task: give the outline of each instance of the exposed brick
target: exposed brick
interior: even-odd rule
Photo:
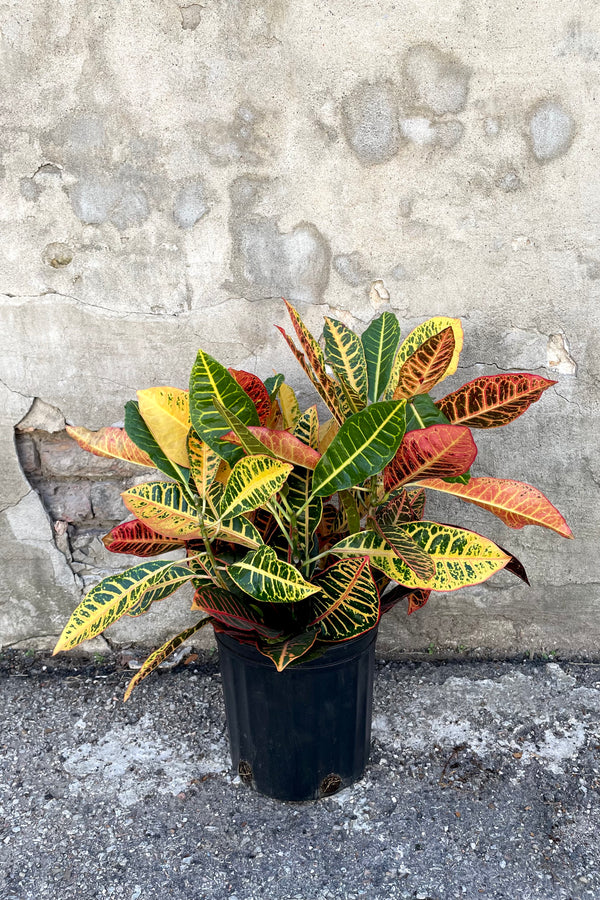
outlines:
[[[40,474],[40,460],[36,444],[30,434],[16,435],[16,442],[19,460],[24,472],[28,476],[36,476]]]
[[[90,485],[83,482],[71,484],[62,484],[50,482],[41,482],[39,487],[45,507],[53,519],[59,519],[69,522],[80,522],[90,518],[93,514],[90,500]]]
[[[122,520],[129,514],[123,503],[121,497],[121,491],[125,489],[123,485],[119,482],[97,482],[92,484],[90,494],[94,518],[101,520]]]

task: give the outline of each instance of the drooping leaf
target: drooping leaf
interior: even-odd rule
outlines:
[[[426,495],[425,490],[421,488],[413,489],[404,488],[385,504],[377,508],[375,515],[378,522],[383,525],[394,526],[405,522],[423,519]]]
[[[224,519],[233,518],[250,511],[267,502],[274,494],[278,492],[293,468],[290,464],[281,462],[266,456],[256,456],[243,457],[232,469],[221,503],[220,515]]]
[[[257,550],[248,554],[239,562],[228,567],[228,575],[241,590],[260,601],[271,603],[292,603],[302,600],[316,592],[317,588],[305,581],[295,567],[279,559],[272,548],[263,545]]]
[[[270,416],[271,410],[271,399],[266,386],[259,377],[246,371],[229,368],[228,371],[247,394],[255,405],[260,425],[264,425]]]
[[[128,436],[135,445],[149,456],[156,467],[167,476],[183,484],[189,484],[189,469],[181,466],[168,458],[153,436],[141,415],[136,401],[128,401],[125,405],[125,430]]]
[[[455,424],[463,424],[473,428],[493,428],[502,426],[512,421],[526,411],[529,406],[540,398],[543,392],[556,383],[540,376],[526,373],[503,373],[495,375],[479,377],[438,401],[436,405],[449,421]]]
[[[429,393],[432,388],[446,377],[454,356],[455,342],[454,333],[452,327],[447,327],[437,334],[431,336],[421,345],[415,349],[414,353],[405,360],[400,369],[397,384],[393,394],[393,399],[408,399],[416,395]]]
[[[204,497],[213,483],[222,460],[205,442],[200,439],[194,429],[190,428],[187,439],[187,450],[191,474],[199,496]]]
[[[200,588],[195,593],[192,604],[192,610],[200,610],[205,612],[215,619],[237,630],[254,632],[268,638],[278,638],[282,632],[267,626],[264,622],[264,617],[257,608],[253,608],[228,591],[212,585]]]
[[[344,641],[359,635],[373,628],[379,620],[379,594],[370,572],[368,557],[339,560],[313,579],[313,584],[319,588],[319,592],[310,600],[314,615],[311,625],[320,624],[319,639],[328,642]]]
[[[192,573],[188,567],[177,563],[161,560],[153,560],[128,569],[117,575],[112,575],[104,579],[92,589],[75,609],[61,635],[54,650],[54,655],[60,651],[71,649],[82,642],[98,635],[125,614],[141,600],[145,594],[158,588],[172,587],[171,593],[178,589],[184,582],[191,579]]]
[[[289,664],[302,657],[308,652],[315,643],[319,634],[319,629],[305,631],[298,635],[293,636],[280,641],[274,642],[259,641],[256,648],[265,656],[272,660],[275,665],[278,672],[283,671]]]
[[[301,414],[295,392],[288,384],[282,383],[279,389],[279,402],[283,418],[283,424],[285,429],[290,429],[294,428],[299,419]]]
[[[184,542],[175,538],[169,538],[159,534],[142,522],[136,519],[119,524],[101,538],[105,547],[112,552],[143,557],[150,557],[165,553],[184,546]]]
[[[188,391],[170,387],[156,387],[137,391],[139,411],[153,436],[167,457],[180,466],[188,468],[189,464],[187,452],[187,436],[191,426],[189,411],[189,396]]]
[[[414,612],[422,608],[427,602],[431,594],[431,590],[419,589],[408,594],[408,602],[407,615],[410,615]]]
[[[328,361],[341,383],[347,390],[347,397],[355,413],[361,410],[367,404],[368,388],[367,367],[362,343],[359,337],[350,329],[337,320],[325,316],[324,338],[325,342],[325,353]]]
[[[388,385],[396,352],[400,338],[400,327],[394,314],[387,311],[372,321],[361,337],[368,377],[368,399],[372,402],[377,401],[385,391]]]
[[[220,440],[231,428],[214,406],[213,401],[214,397],[246,425],[259,425],[258,411],[251,399],[226,368],[204,351],[199,350],[190,377],[190,412],[192,424],[201,439],[210,446],[212,450],[232,465],[243,454],[239,448]]]
[[[96,456],[121,460],[148,468],[156,468],[155,464],[145,451],[140,449],[129,437],[124,428],[116,427],[106,427],[94,432],[82,426],[72,426],[66,425],[66,432],[77,442],[80,447]]]
[[[150,482],[135,486],[123,492],[121,496],[126,507],[139,520],[160,535],[183,540],[201,537],[201,533],[197,510],[186,499],[179,485],[171,482]]]
[[[516,557],[504,548],[500,547],[510,558],[510,559],[505,568],[507,572],[509,571],[529,586],[530,584],[525,568],[518,558]]]
[[[211,620],[208,616],[169,640],[148,657],[140,669],[130,681],[126,690],[124,697],[124,701],[128,700],[134,688],[145,678],[149,675],[183,643],[199,630],[207,625],[211,624]]]
[[[419,325],[408,335],[399,348],[395,366],[398,374],[406,361],[425,341],[449,327],[453,329],[455,345],[452,359],[446,372],[446,376],[452,375],[456,371],[461,350],[463,346],[464,335],[460,320],[447,317],[434,317]]]
[[[508,479],[478,477],[471,479],[468,485],[449,484],[438,478],[421,479],[418,483],[423,487],[451,494],[491,512],[511,528],[519,529],[527,525],[538,525],[554,531],[563,537],[572,538],[572,532],[561,514],[537,488],[525,483]]]
[[[410,481],[415,481],[423,477],[459,476],[467,471],[477,455],[477,448],[470,431],[467,427],[441,424],[436,424],[421,430],[414,430],[406,433],[394,457],[384,471],[384,484],[386,491],[391,491]]]
[[[425,583],[430,583],[435,574],[435,566],[434,561],[430,555],[398,525],[391,525],[381,524],[375,520],[371,520],[374,532],[384,539],[398,557],[404,563],[411,569],[419,580]]]
[[[265,427],[250,426],[246,430],[257,442],[255,450],[248,450],[250,444],[246,436],[242,437],[240,433],[231,432],[224,436],[224,439],[240,444],[250,453],[263,453],[298,466],[313,470],[322,456],[318,451],[312,449],[287,431],[270,429]]]
[[[333,555],[368,555],[373,566],[379,568],[391,579],[411,588],[427,588],[438,591],[452,591],[465,586],[481,583],[507,565],[510,557],[488,539],[473,532],[432,522],[422,521],[403,524],[400,528],[434,559],[436,567],[435,575],[432,581],[421,580],[393,551],[387,542],[374,532],[365,532],[345,538],[330,549]]]
[[[381,471],[394,455],[404,434],[405,424],[405,401],[384,401],[372,405],[351,417],[343,424],[314,470],[313,491],[318,496],[326,496],[361,483],[368,477]]]

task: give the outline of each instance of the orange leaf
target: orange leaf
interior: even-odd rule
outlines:
[[[400,370],[398,383],[393,395],[393,399],[408,399],[413,396],[427,393],[446,376],[454,355],[455,347],[455,339],[453,329],[449,326],[426,340],[415,351],[403,364]]]
[[[395,456],[384,470],[384,484],[386,491],[390,491],[409,481],[415,481],[420,478],[433,476],[448,477],[461,475],[467,471],[477,455],[477,449],[469,429],[463,426],[435,424],[426,428],[411,431],[406,433]]]
[[[545,390],[558,382],[528,373],[501,373],[496,375],[479,377],[438,401],[436,405],[452,424],[465,424],[472,428],[493,428],[502,426],[512,421],[522,414],[532,403],[537,401]]]
[[[310,448],[296,437],[284,430],[274,430],[260,426],[247,426],[249,431],[269,450],[280,459],[313,470],[322,456],[319,452]],[[228,432],[223,439],[239,445],[241,442],[238,436],[233,432]]]
[[[76,441],[81,448],[99,457],[119,459],[149,468],[156,468],[150,457],[136,446],[126,433],[124,428],[114,427],[104,427],[94,433],[83,426],[66,426],[67,433]]]
[[[512,480],[481,477],[470,479],[469,484],[448,483],[439,478],[425,478],[417,482],[420,486],[455,495],[493,513],[511,528],[519,529],[529,524],[545,527],[567,538],[573,538],[571,530],[560,513],[539,490],[525,483]]]

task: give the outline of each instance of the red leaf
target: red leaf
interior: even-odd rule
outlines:
[[[255,375],[242,370],[237,370],[229,368],[229,372],[250,398],[256,407],[259,418],[260,424],[264,425],[271,414],[271,401],[267,390],[261,379]]]
[[[408,605],[407,614],[410,615],[415,611],[422,608],[427,602],[431,593],[431,590],[419,589],[414,591],[408,595]]]
[[[394,490],[404,483],[424,477],[438,476],[443,477],[457,476],[466,472],[476,457],[477,449],[469,429],[463,426],[436,424],[423,429],[418,429],[406,433],[395,456],[384,470],[384,484],[386,491]]]
[[[158,534],[141,521],[135,519],[118,525],[102,538],[105,547],[112,552],[139,556],[144,557],[149,557],[168,552],[184,546],[184,542],[173,538],[168,538]]]
[[[539,490],[528,484],[514,480],[479,477],[470,479],[468,484],[447,483],[439,478],[424,478],[418,482],[421,486],[443,492],[452,494],[491,512],[511,528],[520,529],[529,524],[548,528],[567,538],[573,538],[572,532],[561,514]]]
[[[480,376],[438,401],[436,405],[452,424],[465,424],[472,428],[493,428],[502,426],[512,421],[525,412],[530,405],[538,400],[544,391],[556,382],[537,375],[525,373],[503,373],[491,376]]]

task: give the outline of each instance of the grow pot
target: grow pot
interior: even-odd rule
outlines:
[[[333,793],[363,776],[369,758],[372,708],[374,656],[377,627],[352,640],[330,645],[322,656],[288,667],[279,673],[272,662],[251,645],[243,644],[223,633],[216,633],[223,686],[232,762],[244,782],[263,794],[280,800],[305,801]]]

